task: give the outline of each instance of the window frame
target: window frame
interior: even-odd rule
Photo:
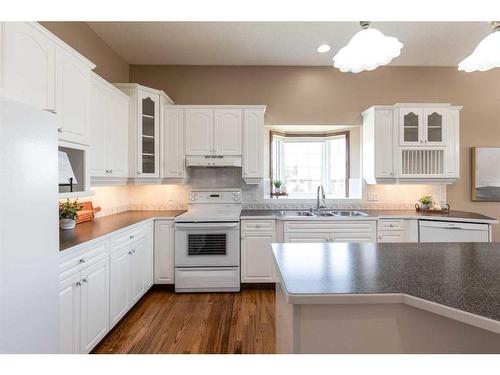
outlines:
[[[273,155],[273,144],[275,136],[278,136],[284,138],[324,138],[324,140],[331,137],[340,136],[345,136],[346,147],[345,148],[345,161],[346,165],[345,172],[345,198],[349,198],[349,190],[350,168],[350,131],[327,132],[317,133],[319,132],[309,133],[292,133],[273,130],[270,130],[269,143],[269,165],[270,187],[270,193],[272,198],[274,176],[273,175],[273,166],[274,162]]]

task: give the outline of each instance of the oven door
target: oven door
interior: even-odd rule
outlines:
[[[227,222],[223,223],[175,223],[175,267],[198,267],[229,266],[239,266],[240,262],[240,234],[238,222]]]

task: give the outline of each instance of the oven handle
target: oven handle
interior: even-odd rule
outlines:
[[[175,228],[184,229],[194,229],[198,230],[203,229],[236,229],[239,227],[239,223],[175,223]]]

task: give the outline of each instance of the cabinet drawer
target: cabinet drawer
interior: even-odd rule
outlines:
[[[380,243],[389,242],[409,242],[406,240],[405,231],[389,230],[387,231],[379,231],[378,236],[378,241],[376,241]]]
[[[380,230],[389,231],[397,231],[404,230],[406,226],[405,224],[405,220],[401,219],[380,219],[378,222],[378,228],[380,232]]]
[[[274,232],[275,230],[275,220],[242,220],[241,223],[241,228],[242,232],[247,231],[258,231],[260,232],[265,231]]]
[[[75,253],[68,256],[63,256],[60,261],[59,268],[59,279],[62,280],[83,269],[107,257],[109,253],[109,240],[104,240],[97,243],[83,247]]]
[[[121,247],[123,245],[127,245],[144,238],[146,230],[146,226],[139,226],[141,227],[136,227],[128,230],[117,235],[111,238],[111,248],[113,252],[117,247]]]
[[[284,233],[295,233],[299,232],[312,233],[322,233],[326,232],[335,233],[340,233],[344,232],[351,233],[367,233],[376,231],[376,220],[343,220],[329,221],[319,220],[317,221],[285,221],[284,228]]]

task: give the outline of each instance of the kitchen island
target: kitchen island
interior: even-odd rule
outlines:
[[[500,353],[500,245],[495,243],[289,243],[272,245],[280,280],[276,287],[276,315],[277,349],[279,353]]]

